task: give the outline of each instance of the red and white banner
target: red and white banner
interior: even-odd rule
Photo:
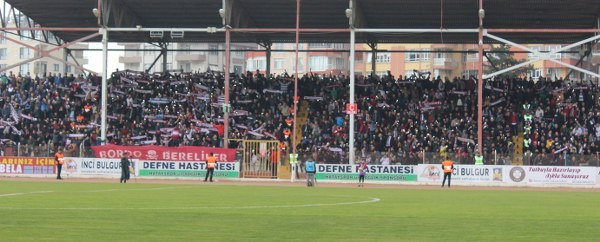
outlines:
[[[92,148],[97,158],[121,158],[122,154],[126,152],[132,155],[134,159],[149,160],[160,160],[183,161],[205,161],[211,152],[217,157],[219,162],[231,162],[235,161],[236,149],[212,148],[206,147],[186,146],[176,147],[154,146],[130,146],[108,145],[103,146],[93,146]]]

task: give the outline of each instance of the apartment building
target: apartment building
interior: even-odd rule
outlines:
[[[412,75],[416,69],[421,72],[430,72],[434,77],[449,78],[472,75],[477,76],[479,54],[473,51],[478,51],[478,46],[474,44],[379,44],[377,48],[384,51],[377,52],[375,60],[375,73],[380,76],[387,75],[388,69],[395,77]],[[582,74],[548,60],[533,62],[533,70],[527,75],[535,79],[542,77],[564,77],[571,72],[570,79],[575,80],[589,80],[591,76]],[[355,68],[356,75],[372,74],[372,54],[368,45],[357,45]],[[558,60],[575,66],[580,58],[580,53],[557,53],[552,56]],[[585,58],[579,66],[589,70],[597,70],[600,59],[592,55],[590,58]],[[533,49],[541,51],[551,51],[561,48],[561,45],[526,45]],[[517,60],[530,60],[536,57],[532,54],[522,53],[514,53],[513,58]],[[489,66],[488,60],[484,57],[484,65]],[[514,47],[510,49],[514,51],[521,50]],[[598,55],[598,46],[594,51]],[[491,45],[484,48],[490,50]]]
[[[184,72],[205,71],[209,69],[222,71],[224,68],[224,52],[225,46],[221,43],[172,43],[168,48],[166,62],[166,66],[168,70],[183,70]],[[124,69],[137,70],[149,70],[150,73],[163,71],[163,57],[157,58],[161,52],[159,47],[148,43],[126,43],[120,45],[124,46],[125,50],[123,56],[119,57],[119,62],[124,64]],[[245,52],[235,50],[244,50],[256,48],[256,44],[239,44],[231,44],[230,67],[230,72],[241,73],[245,72]]]
[[[35,50],[16,43],[0,37],[0,69],[39,56],[41,50],[48,50],[57,46],[39,41],[42,39],[40,31],[23,31],[20,36],[13,32],[0,32],[0,35],[12,38],[31,46],[35,47]],[[3,73],[9,73],[34,76],[42,76],[50,72],[72,75],[76,75],[83,74],[83,71],[73,66],[48,58],[42,58],[32,62],[23,64],[5,71]],[[81,67],[89,62],[84,56],[82,51],[71,51],[72,57],[67,55],[67,50],[61,49],[51,53],[52,56],[74,63],[73,56]],[[84,49],[88,48],[88,44],[84,43],[77,44],[69,46],[74,49]]]
[[[315,74],[333,74],[338,75],[342,74],[347,75],[349,68],[349,53],[345,52],[340,52],[337,50],[349,50],[349,44],[329,43],[312,43],[306,44],[299,44],[299,50],[303,50],[298,54],[298,68],[299,76],[311,72]],[[295,44],[281,43],[277,43],[272,45],[270,69],[272,74],[278,75],[286,72],[292,76],[295,72],[296,61],[295,52]],[[250,71],[254,71],[258,70],[265,74],[266,70],[266,53],[264,49],[259,49],[256,51],[246,53],[246,69]]]

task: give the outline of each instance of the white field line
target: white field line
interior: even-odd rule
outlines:
[[[155,190],[162,190],[173,189],[190,188],[195,186],[178,186],[176,187],[165,187],[149,188],[129,189],[109,189],[99,190],[81,191],[77,191],[75,192],[90,193],[108,192],[119,191],[136,191]]]
[[[251,206],[239,206],[217,207],[174,207],[152,208],[130,208],[126,207],[122,208],[103,208],[99,207],[77,208],[62,207],[56,208],[27,208],[5,207],[0,207],[0,210],[192,210],[215,209],[256,209],[279,208],[288,208],[311,207],[334,206],[339,206],[361,204],[376,203],[382,200],[379,198],[369,198],[369,200],[358,201],[352,202],[328,203],[306,204],[293,205]]]
[[[35,194],[50,193],[54,191],[38,191],[36,192],[19,193],[2,194],[0,194],[0,197],[17,196],[24,195]]]

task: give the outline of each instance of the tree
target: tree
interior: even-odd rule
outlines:
[[[510,46],[505,44],[497,44],[492,46],[490,53],[486,53],[488,60],[484,66],[486,72],[491,73],[511,67],[521,63],[527,61],[527,59],[518,60],[514,58],[513,53],[510,53]],[[517,69],[501,74],[500,76],[512,78],[519,77],[525,77],[534,70],[533,65],[527,65]]]

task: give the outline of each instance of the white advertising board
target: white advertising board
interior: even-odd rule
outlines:
[[[121,164],[120,159],[94,158],[65,158],[65,163],[63,166],[63,174],[67,175],[82,176],[114,177],[121,177]],[[134,167],[137,162],[133,160]]]

